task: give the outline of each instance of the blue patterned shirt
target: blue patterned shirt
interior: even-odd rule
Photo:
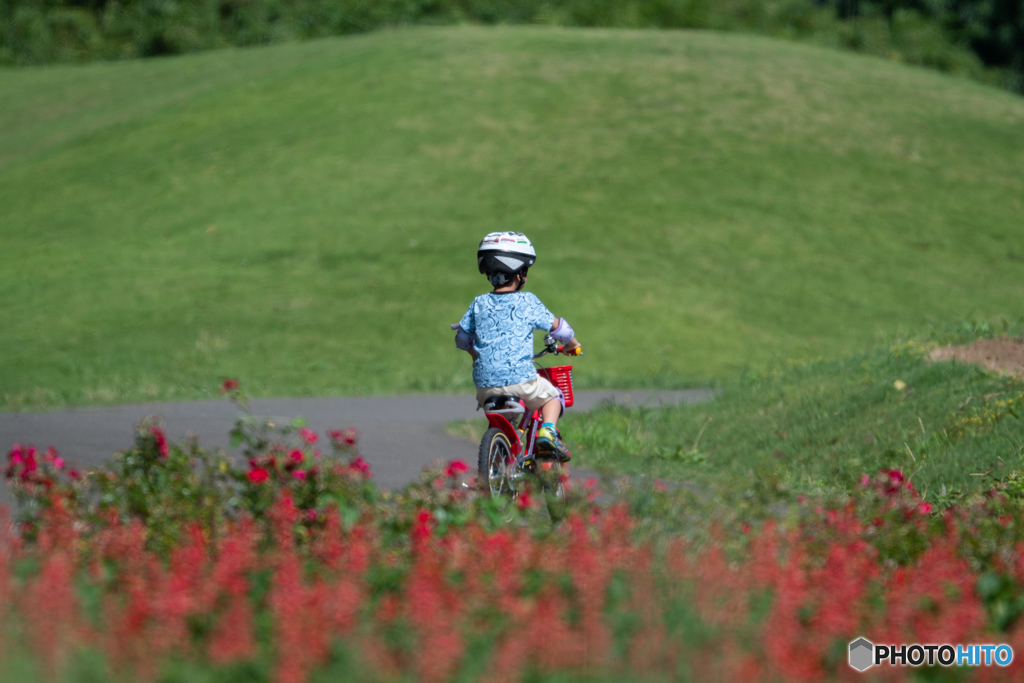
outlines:
[[[473,367],[473,378],[477,387],[492,387],[512,385],[533,379],[537,375],[532,361],[533,351],[533,329],[549,331],[554,323],[555,317],[534,294],[526,292],[513,292],[502,294],[489,293],[476,297],[459,324],[462,329],[473,336],[475,349],[478,355]]]

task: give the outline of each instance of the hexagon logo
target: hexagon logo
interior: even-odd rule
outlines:
[[[873,665],[873,644],[865,638],[861,637],[849,644],[849,665],[861,673]]]

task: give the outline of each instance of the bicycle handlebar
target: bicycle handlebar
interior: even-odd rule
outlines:
[[[572,351],[568,353],[564,351],[565,346],[559,346],[552,336],[549,334],[544,337],[544,342],[545,348],[540,352],[534,355],[532,359],[537,359],[549,353],[557,355],[561,354],[577,356],[582,353],[582,347],[578,346]]]

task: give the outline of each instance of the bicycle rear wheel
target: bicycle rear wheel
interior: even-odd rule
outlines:
[[[481,487],[486,486],[494,496],[503,495],[512,495],[514,491],[509,480],[509,466],[512,459],[510,442],[505,434],[497,428],[490,428],[485,433],[480,444],[478,460],[478,471]]]

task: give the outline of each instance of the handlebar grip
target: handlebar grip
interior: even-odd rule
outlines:
[[[578,356],[582,354],[582,348],[580,345],[573,350],[568,352],[564,350],[564,345],[558,348],[559,353],[562,353],[563,355]]]

